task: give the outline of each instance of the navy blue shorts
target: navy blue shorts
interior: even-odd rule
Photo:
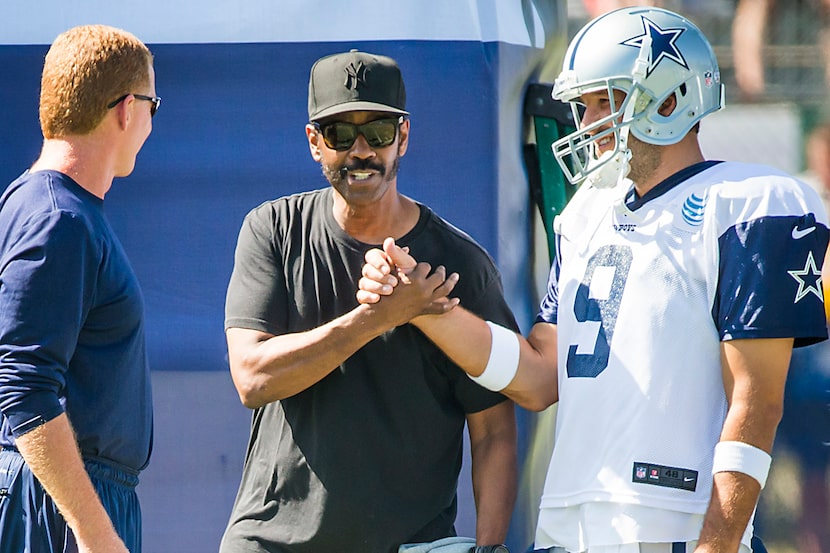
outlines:
[[[77,553],[78,549],[73,535],[51,499],[45,492],[17,451],[3,448],[0,452],[0,553]],[[85,467],[98,494],[118,533],[131,553],[141,553],[141,513],[135,488],[138,482],[137,476],[101,463],[87,460]]]

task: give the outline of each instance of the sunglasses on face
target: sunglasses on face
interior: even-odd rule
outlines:
[[[395,141],[399,124],[403,121],[403,117],[374,120],[364,124],[356,125],[351,123],[338,121],[321,125],[314,121],[313,126],[321,133],[326,146],[337,151],[349,150],[353,145],[359,135],[363,135],[370,147],[375,148],[387,147]]]
[[[132,94],[136,99],[148,101],[152,103],[152,105],[150,109],[151,117],[155,115],[160,105],[161,101],[161,97],[152,97],[144,95],[136,94]],[[127,98],[131,94],[126,94],[107,105],[107,109],[111,109]]]

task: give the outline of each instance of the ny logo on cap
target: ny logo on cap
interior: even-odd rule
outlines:
[[[352,90],[357,89],[360,83],[365,84],[366,82],[366,68],[362,61],[358,61],[356,66],[355,62],[351,62],[343,69],[346,73],[346,79],[344,85],[347,89]]]

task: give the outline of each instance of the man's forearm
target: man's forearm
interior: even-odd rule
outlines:
[[[369,306],[362,305],[320,326],[304,332],[289,333],[276,336],[247,329],[230,328],[227,332],[231,373],[243,404],[252,409],[297,394],[320,381],[367,343],[392,327],[374,314],[374,310]]]
[[[62,414],[16,439],[16,446],[32,472],[55,503],[74,534],[82,552],[127,552],[126,548],[114,529],[112,523],[99,498],[85,469],[72,428],[66,415]]]
[[[734,442],[742,443],[752,454],[744,460],[743,454],[726,463],[715,463],[717,472],[714,476],[712,495],[705,517],[696,553],[726,553],[738,551],[740,540],[747,527],[758,500],[766,473],[758,476],[759,470],[753,459],[758,457],[752,451],[765,455],[771,451],[783,407],[783,396],[793,339],[747,339],[722,342],[721,347],[725,391],[729,407],[720,438],[720,446]],[[720,456],[716,446],[715,460],[728,458]]]
[[[477,545],[490,545],[504,543],[515,503],[517,488],[517,434],[513,402],[505,401],[482,412],[468,416],[468,426],[470,434],[472,463],[471,472],[476,510],[476,537]]]
[[[422,265],[415,268],[412,274],[418,285],[401,285],[396,295],[397,303],[382,302],[374,305],[362,304],[335,319],[310,330],[276,336],[248,329],[229,328],[227,334],[231,371],[237,390],[244,405],[254,408],[294,395],[312,386],[326,376],[366,344],[383,333],[408,322],[419,313],[433,311],[433,302],[446,296],[454,282],[445,278],[445,271],[441,269],[429,274],[430,266]]]
[[[476,537],[477,545],[487,545],[503,543],[507,534],[517,492],[515,451],[503,444],[493,444],[485,454],[488,458],[475,471],[473,476],[477,517],[476,522]]]
[[[558,400],[556,364],[556,341],[555,326],[544,323],[536,323],[527,339],[518,334],[520,353],[516,373],[508,385],[500,391],[524,408],[535,411],[543,410]],[[486,322],[477,316],[459,306],[445,314],[421,316],[411,321],[451,359],[469,375],[475,377],[480,376],[487,366],[491,352],[491,331]]]
[[[479,376],[486,367],[489,355],[490,330],[485,321],[461,307],[458,307],[443,315],[427,315],[414,318],[411,322],[428,336],[440,349],[467,373],[473,376]]]
[[[734,472],[721,472],[714,475],[712,495],[695,553],[737,553],[743,536],[760,494],[760,485],[752,478],[742,473]]]

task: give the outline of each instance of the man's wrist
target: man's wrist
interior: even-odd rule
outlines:
[[[478,546],[470,549],[471,553],[510,553],[507,547],[503,544],[494,544],[490,545],[486,545]]]

